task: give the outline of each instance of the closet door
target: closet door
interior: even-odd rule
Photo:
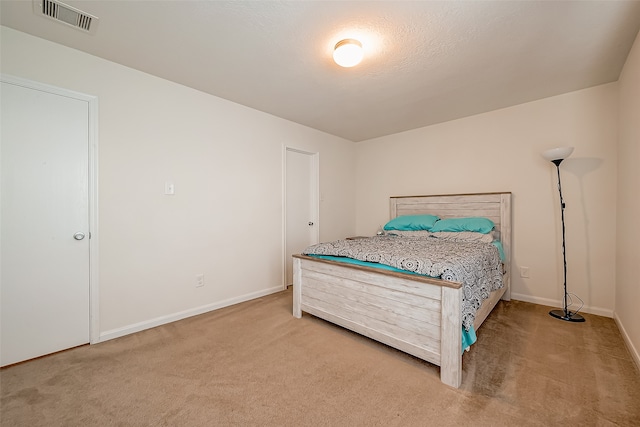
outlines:
[[[293,269],[292,254],[298,254],[307,247],[318,242],[318,226],[317,222],[318,198],[317,153],[309,153],[289,148],[286,148],[285,169],[286,179],[285,188],[286,210],[286,225],[285,229],[286,239],[285,264],[285,286],[293,285]]]
[[[3,81],[1,88],[1,211],[0,222],[1,244],[1,276],[0,287],[1,323],[0,364],[4,366],[87,343],[90,339],[89,296],[89,116],[89,102]]]

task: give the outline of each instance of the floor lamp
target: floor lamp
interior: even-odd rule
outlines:
[[[585,320],[577,311],[573,312],[569,311],[568,304],[569,295],[567,291],[567,267],[565,247],[565,227],[564,214],[565,204],[562,195],[560,173],[559,166],[563,160],[570,156],[575,148],[572,147],[561,147],[548,150],[542,153],[542,157],[556,165],[558,180],[558,187],[560,200],[562,227],[562,246],[564,273],[564,286],[563,309],[557,309],[549,312],[550,316],[563,320],[573,322],[584,322]]]

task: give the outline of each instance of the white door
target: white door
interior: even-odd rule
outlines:
[[[317,175],[317,154],[304,152],[288,148],[286,148],[286,181],[285,188],[286,210],[286,224],[285,228],[286,240],[285,258],[286,262],[285,286],[293,285],[292,254],[298,254],[308,246],[318,242],[317,207],[318,194]]]
[[[1,92],[1,129],[0,133],[1,179],[0,205],[1,263],[0,299],[1,319],[0,365],[7,365],[87,343],[90,339],[89,300],[89,111],[88,102],[2,81]]]

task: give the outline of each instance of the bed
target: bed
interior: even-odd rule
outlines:
[[[394,271],[385,271],[362,265],[352,265],[306,255],[293,255],[293,315],[298,319],[305,312],[353,331],[439,366],[441,382],[458,389],[462,381],[462,309],[463,291],[461,283]],[[510,300],[511,225],[511,192],[446,195],[390,197],[390,219],[407,215],[432,214],[442,218],[487,217],[495,223],[496,236],[503,248],[502,273],[503,287],[490,293],[476,312],[473,326],[476,332],[500,299]]]

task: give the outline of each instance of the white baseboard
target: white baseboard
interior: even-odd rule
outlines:
[[[206,305],[183,311],[130,325],[100,333],[99,339],[96,343],[106,341],[148,329],[194,316],[254,299],[284,290],[282,286],[271,288],[232,298],[215,303]]]
[[[563,302],[550,299],[535,297],[529,295],[513,293],[512,291],[511,296],[511,300],[516,300],[538,304],[552,307],[561,308]],[[585,305],[580,311],[586,313],[598,315],[606,317],[613,318],[613,310],[596,307],[590,307]],[[577,306],[574,305],[570,308],[572,309]]]
[[[638,351],[634,346],[622,323],[617,314],[614,311],[614,319],[619,329],[627,347],[639,371],[640,371],[640,355]]]

